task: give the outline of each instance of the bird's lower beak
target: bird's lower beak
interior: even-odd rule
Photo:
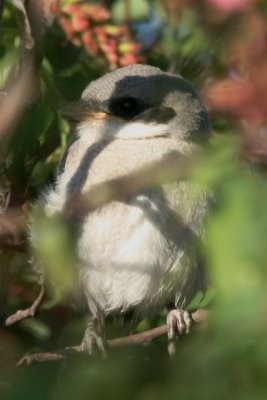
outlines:
[[[88,120],[88,121],[93,119],[96,120],[102,120],[111,119],[115,120],[124,121],[124,119],[120,117],[104,112],[97,111],[93,111],[90,106],[89,106],[84,102],[82,100],[74,102],[73,102],[61,108],[60,112],[62,116],[72,122],[78,123],[79,122]]]

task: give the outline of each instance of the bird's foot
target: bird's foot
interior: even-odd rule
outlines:
[[[174,309],[169,312],[167,317],[168,335],[168,340],[169,342],[168,347],[168,351],[171,356],[176,352],[176,339],[181,338],[185,334],[189,334],[193,321],[190,312],[179,309]]]
[[[80,346],[80,351],[86,353],[90,355],[94,355],[98,353],[100,353],[103,358],[107,358],[107,353],[106,351],[107,345],[106,341],[103,336],[99,333],[95,325],[94,321],[90,321],[84,335],[82,342]]]

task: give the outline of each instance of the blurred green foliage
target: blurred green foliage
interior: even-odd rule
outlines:
[[[212,314],[206,327],[197,329],[179,344],[177,353],[171,361],[167,357],[165,337],[148,346],[112,350],[107,361],[83,356],[70,358],[60,363],[48,363],[15,369],[15,363],[24,352],[49,350],[79,343],[86,323],[86,318],[75,312],[67,300],[51,295],[46,301],[39,316],[31,320],[26,320],[0,332],[0,397],[7,400],[36,398],[41,399],[134,399],[138,400],[161,399],[265,399],[267,394],[267,319],[266,314],[267,292],[267,235],[266,134],[262,133],[266,126],[266,116],[260,109],[256,119],[244,119],[244,103],[236,101],[238,112],[232,113],[227,106],[229,99],[214,90],[213,82],[227,78],[251,83],[254,91],[265,88],[267,58],[266,33],[266,2],[239,1],[239,9],[235,1],[131,1],[128,11],[124,16],[125,0],[88,2],[103,6],[111,13],[110,24],[117,26],[126,19],[134,42],[138,22],[151,18],[151,8],[161,22],[157,41],[142,54],[144,61],[181,74],[195,84],[208,104],[214,133],[211,142],[193,173],[191,179],[211,187],[216,195],[217,204],[208,222],[203,251],[207,262],[211,285],[203,302],[194,301],[192,307],[212,307]],[[11,206],[20,208],[32,203],[43,186],[53,181],[58,163],[72,134],[69,124],[61,117],[59,110],[62,105],[79,97],[86,84],[109,70],[112,66],[106,54],[92,54],[82,44],[77,45],[66,34],[57,15],[46,34],[41,76],[41,98],[27,108],[17,127],[5,155],[0,161],[1,181],[11,187]],[[2,265],[8,262],[10,276],[7,314],[30,305],[38,290],[35,277],[29,265],[29,254],[14,246],[1,248],[0,259]],[[2,18],[2,38],[0,42],[0,73],[1,87],[18,60],[22,21],[21,13],[7,1]],[[58,226],[48,226],[43,231],[41,251],[65,266],[72,263],[69,238],[62,235]],[[159,315],[142,322],[139,331],[164,322],[164,315]],[[70,0],[58,2],[50,0],[43,3],[54,6],[59,13],[64,5],[78,3]],[[110,327],[108,337],[121,334],[119,327]],[[263,107],[267,106],[264,90],[260,96]],[[73,279],[64,270],[69,282]]]

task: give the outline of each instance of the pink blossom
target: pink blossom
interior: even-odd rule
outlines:
[[[206,0],[208,3],[223,11],[229,12],[234,11],[241,11],[245,9],[250,6],[250,4],[254,1],[252,0]]]

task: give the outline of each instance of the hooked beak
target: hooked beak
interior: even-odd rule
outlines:
[[[77,123],[82,121],[97,120],[102,120],[111,119],[121,121],[126,121],[122,117],[116,116],[105,112],[97,111],[93,111],[90,107],[84,100],[79,100],[68,104],[64,106],[60,109],[60,112],[63,117],[67,119],[71,122]]]

